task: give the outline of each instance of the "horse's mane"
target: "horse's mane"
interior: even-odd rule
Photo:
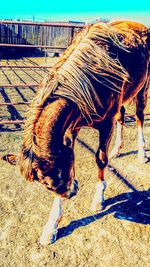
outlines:
[[[30,157],[32,161],[33,154],[36,154],[36,146],[34,140],[34,134],[35,124],[38,119],[45,104],[56,95],[64,97],[69,99],[76,103],[81,112],[86,119],[90,119],[92,114],[96,114],[96,109],[94,103],[95,100],[101,107],[102,105],[93,86],[91,81],[94,80],[116,92],[121,93],[121,85],[123,82],[128,80],[128,74],[117,58],[117,55],[111,55],[108,51],[108,47],[115,47],[123,50],[127,50],[127,48],[119,39],[113,28],[106,24],[100,23],[88,26],[79,33],[78,33],[70,46],[66,50],[59,60],[51,69],[40,85],[37,93],[31,104],[30,109],[27,115],[27,120],[25,125],[23,151],[23,157]],[[22,169],[26,169],[24,165]]]
[[[100,101],[94,88],[92,85],[91,80],[95,80],[114,91],[121,93],[121,87],[118,81],[122,82],[128,80],[128,74],[117,58],[117,55],[110,55],[106,48],[113,46],[127,51],[127,47],[121,42],[120,42],[118,37],[114,30],[108,25],[104,23],[98,24],[88,26],[77,35],[72,44],[68,48],[57,63],[52,68],[49,73],[42,82],[40,87],[40,91],[37,96],[42,103],[43,104],[47,99],[56,95],[62,96],[70,99],[77,104],[82,114],[86,117],[90,117],[90,115],[96,113],[95,105],[92,99],[92,94],[96,101],[101,105]]]

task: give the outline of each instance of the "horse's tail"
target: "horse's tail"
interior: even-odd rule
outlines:
[[[11,164],[12,165],[18,165],[19,163],[19,157],[15,155],[11,154],[7,154],[7,155],[2,156],[1,155],[0,160],[3,160]]]

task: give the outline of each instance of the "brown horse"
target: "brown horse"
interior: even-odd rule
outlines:
[[[150,35],[149,30],[142,24],[131,22],[117,22],[109,24],[99,24],[90,25],[78,33],[71,45],[65,52],[59,60],[51,69],[47,76],[43,80],[29,110],[25,127],[23,147],[20,156],[20,166],[22,175],[28,180],[32,181],[36,180],[41,183],[49,190],[57,194],[51,212],[49,221],[45,227],[40,240],[41,244],[45,244],[49,242],[50,237],[56,240],[57,226],[61,216],[61,198],[70,198],[78,192],[78,185],[75,179],[74,164],[74,151],[73,151],[75,139],[81,127],[89,126],[99,130],[99,147],[96,153],[96,160],[98,167],[98,181],[95,194],[92,205],[92,210],[100,210],[104,204],[104,200],[103,196],[106,185],[104,179],[104,171],[108,161],[108,149],[115,122],[124,123],[124,103],[135,98],[136,102],[136,118],[138,126],[139,138],[138,136],[139,157],[142,161],[146,161],[147,157],[144,148],[143,124],[144,116],[143,112],[146,105],[147,95],[147,90],[149,86],[149,73],[150,67],[149,63]],[[118,153],[121,146],[121,138],[122,128],[118,127],[118,140],[112,153],[113,156]],[[16,161],[13,156],[6,156],[2,159]]]

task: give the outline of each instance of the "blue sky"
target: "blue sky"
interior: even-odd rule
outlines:
[[[81,21],[86,21],[91,22],[94,20],[101,18],[108,18],[112,20],[119,19],[130,19],[140,21],[146,24],[150,25],[150,0],[136,0],[138,1],[132,0],[89,0],[65,0],[30,0],[9,0],[5,1],[1,1],[0,16],[1,19],[6,19],[10,18],[17,19],[33,19],[33,16],[37,20],[41,19],[41,20],[64,21],[72,20]]]

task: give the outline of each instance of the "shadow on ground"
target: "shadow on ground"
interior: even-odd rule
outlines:
[[[60,229],[59,229],[58,233],[57,240],[63,237],[70,235],[75,230],[81,227],[88,225],[97,220],[100,222],[100,219],[108,215],[113,214],[115,218],[119,219],[120,220],[127,220],[135,223],[146,224],[150,224],[150,189],[146,191],[138,191],[134,192],[124,193],[112,198],[107,199],[106,202],[106,206],[105,210],[97,214],[73,221],[67,226]]]
[[[48,54],[43,51],[41,51],[41,49],[29,47],[1,47],[0,54],[0,58],[5,60],[12,59],[19,59],[23,57],[44,57],[46,53],[46,55]],[[31,44],[26,42],[26,45],[33,45]]]
[[[88,225],[97,220],[100,222],[100,219],[108,215],[113,214],[116,219],[123,220],[127,220],[135,223],[146,224],[150,224],[150,189],[145,191],[138,191],[121,173],[115,168],[112,165],[108,164],[108,169],[130,189],[134,192],[123,193],[119,195],[112,198],[110,198],[105,201],[105,206],[106,204],[105,210],[97,214],[83,218],[78,220],[72,221],[69,225],[58,230],[58,233],[57,240],[63,237],[70,235],[76,229]],[[89,151],[90,153],[95,154],[95,151],[82,140],[78,138],[77,139],[78,143]]]

